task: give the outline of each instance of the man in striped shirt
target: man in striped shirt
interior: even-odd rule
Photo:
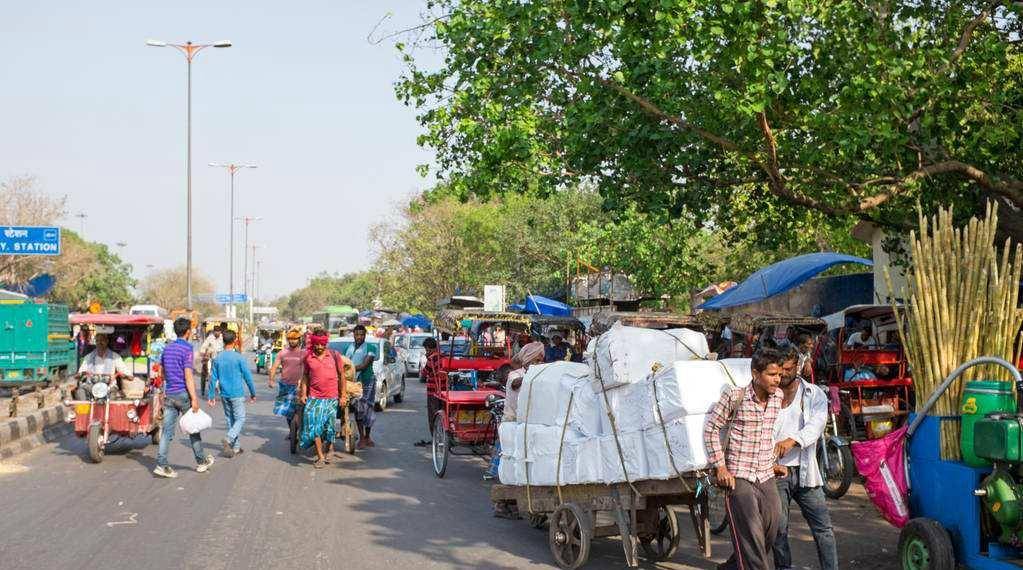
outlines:
[[[726,391],[710,413],[704,431],[704,439],[709,462],[715,470],[717,484],[727,491],[726,502],[735,552],[720,568],[746,570],[769,570],[773,568],[772,546],[778,531],[781,503],[774,480],[777,458],[774,442],[774,426],[781,410],[782,393],[779,387],[784,357],[778,350],[763,349],[752,355],[752,383],[746,388]],[[725,433],[723,450],[722,429]]]

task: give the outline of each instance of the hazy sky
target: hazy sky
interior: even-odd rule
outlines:
[[[413,112],[395,100],[393,83],[403,69],[391,42],[371,46],[366,35],[387,12],[394,14],[382,27],[393,31],[417,23],[422,2],[412,0],[307,2],[3,2],[0,15],[0,177],[33,173],[47,193],[69,197],[71,215],[64,223],[78,231],[80,220],[72,215],[85,211],[85,237],[107,243],[128,242],[120,251],[142,278],[150,265],[167,268],[185,263],[185,59],[177,50],[145,46],[147,37],[173,42],[231,40],[235,47],[202,51],[193,62],[193,266],[215,280],[219,291],[228,289],[228,174],[206,165],[212,161],[254,162],[259,168],[236,174],[236,214],[264,217],[250,226],[250,242],[261,244],[263,297],[289,292],[320,271],[344,272],[366,268],[370,260],[366,231],[373,222],[393,217],[394,207],[428,184],[413,171],[416,164],[429,161],[429,154],[415,146],[418,129]],[[236,226],[236,290],[242,290],[241,224]]]

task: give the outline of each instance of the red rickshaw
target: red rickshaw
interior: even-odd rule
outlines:
[[[159,443],[162,417],[162,376],[159,364],[150,361],[155,341],[162,339],[163,319],[155,316],[115,314],[75,314],[70,317],[71,324],[80,326],[84,349],[80,357],[84,358],[94,347],[96,333],[108,335],[109,349],[120,355],[129,374],[99,374],[79,375],[74,398],[63,402],[70,410],[66,419],[74,425],[75,434],[88,440],[88,453],[91,460],[99,464],[103,459],[106,446],[113,436],[125,437],[150,436],[153,444]]]
[[[831,329],[837,332],[835,340],[836,364],[831,367],[829,384],[839,390],[842,395],[842,415],[851,439],[856,440],[878,438],[901,426],[911,411],[913,383],[905,353],[902,347],[894,307],[887,305],[856,305],[848,308],[827,318]],[[847,346],[850,336],[869,324],[873,334],[868,345]]]
[[[511,356],[515,346],[524,341],[521,335],[527,334],[532,320],[529,315],[475,310],[447,310],[436,318],[435,327],[441,334],[438,344],[440,355],[437,366],[427,379],[427,395],[436,405],[432,420],[432,456],[434,471],[438,478],[444,477],[450,455],[473,455],[490,459],[494,452],[499,418],[491,411],[491,406],[504,398],[503,384],[511,367]]]

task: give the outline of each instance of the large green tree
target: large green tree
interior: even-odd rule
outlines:
[[[996,197],[1023,208],[1023,98],[1019,3],[1000,1],[920,0],[719,0],[427,0],[428,18],[413,40],[399,44],[409,68],[397,84],[398,96],[419,110],[422,144],[436,151],[435,173],[448,191],[464,199],[512,191],[554,192],[578,181],[596,182],[607,208],[621,210],[629,205],[696,224],[744,225],[766,236],[828,225],[839,232],[857,218],[904,225],[917,204],[960,203],[969,211],[985,197]],[[424,45],[442,48],[443,60],[437,68],[417,64],[414,48]]]
[[[53,265],[53,272],[56,284],[50,298],[54,301],[64,303],[78,310],[85,309],[93,302],[98,302],[106,310],[126,309],[134,300],[132,289],[136,283],[132,275],[132,267],[109,249],[105,244],[85,241],[76,233],[64,227],[62,231],[62,253]]]

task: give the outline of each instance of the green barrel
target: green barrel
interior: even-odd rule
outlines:
[[[1016,402],[1012,382],[992,381],[977,380],[968,382],[963,393],[962,401],[960,406],[961,420],[961,448],[963,461],[968,465],[976,467],[991,466],[990,461],[978,457],[974,451],[974,431],[976,422],[989,414],[999,412],[1012,413],[1016,412]]]

